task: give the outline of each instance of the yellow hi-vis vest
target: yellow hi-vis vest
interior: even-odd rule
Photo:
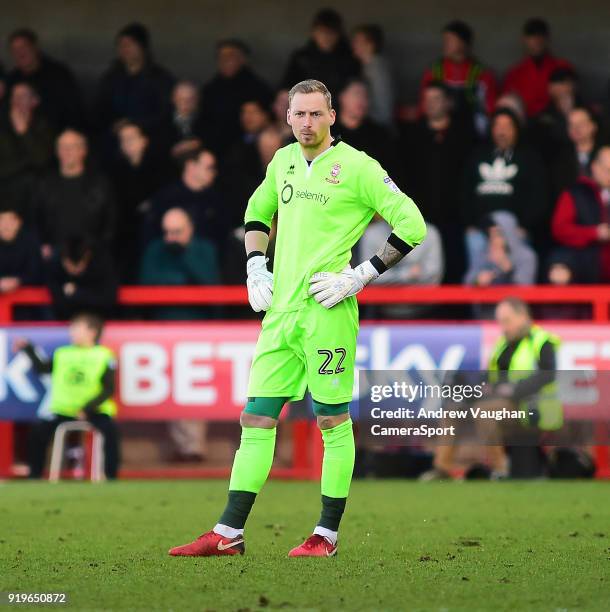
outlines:
[[[539,369],[540,352],[543,346],[548,340],[556,351],[560,344],[559,338],[549,333],[534,324],[529,334],[520,341],[511,358],[508,368],[508,382],[515,382],[527,378],[534,371]],[[537,427],[542,430],[555,430],[563,427],[563,408],[558,396],[557,386],[556,382],[551,382],[541,388],[536,396],[522,400],[519,405],[519,410],[524,410],[527,415],[530,411],[537,410],[539,417]],[[498,359],[507,346],[507,340],[503,337],[496,343],[490,359],[489,368],[491,382],[498,381]],[[526,424],[530,425],[528,417]]]
[[[80,347],[71,345],[58,348],[54,353],[51,377],[51,403],[50,408],[53,413],[69,417],[75,417],[89,401],[95,398],[102,390],[102,377],[105,371],[115,358],[111,350],[104,346]],[[114,417],[116,413],[116,404],[111,398],[99,405],[98,412]]]

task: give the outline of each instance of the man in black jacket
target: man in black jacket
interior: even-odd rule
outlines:
[[[143,249],[140,242],[142,226],[145,220],[145,203],[150,196],[166,183],[169,175],[166,160],[159,157],[159,152],[153,149],[149,136],[139,124],[125,120],[118,125],[116,132],[119,144],[119,153],[111,168],[111,176],[117,203],[117,221],[113,251],[115,255],[122,284],[131,284],[135,282],[140,259]]]
[[[52,254],[53,249],[67,238],[76,235],[84,235],[93,236],[110,249],[115,230],[115,218],[116,214],[113,194],[109,182],[100,174],[86,167],[88,148],[86,137],[75,130],[65,130],[58,138],[56,147],[60,171],[51,173],[41,180],[35,203],[38,216],[39,235],[43,246],[43,258],[48,259]]]
[[[58,130],[70,126],[84,128],[84,114],[81,94],[75,78],[70,69],[65,65],[43,53],[39,47],[37,34],[30,29],[24,28],[14,31],[9,38],[9,46],[14,65],[14,69],[8,74],[7,85],[10,89],[15,83],[24,81],[29,83],[36,91],[40,97],[41,103],[41,111]]]
[[[591,165],[600,147],[604,142],[599,119],[590,107],[582,106],[577,106],[567,114],[568,126],[568,134],[569,142],[565,144],[556,151],[552,168],[552,200],[556,200],[560,193],[574,185],[580,177],[591,177]]]
[[[545,163],[549,166],[554,162],[557,154],[565,145],[569,144],[568,127],[568,116],[571,110],[582,103],[578,90],[578,81],[576,73],[570,68],[560,68],[554,69],[549,78],[548,89],[550,102],[544,110],[532,119],[529,131],[532,143],[539,151]]]
[[[196,85],[190,81],[184,80],[177,82],[173,89],[171,101],[172,105],[170,112],[162,121],[158,135],[158,142],[153,142],[154,146],[158,148],[162,156],[167,157],[171,162],[175,162],[181,156],[196,145],[209,147],[211,138],[209,122],[203,116],[201,111],[200,94]]]
[[[417,123],[404,125],[401,136],[401,150],[405,152],[404,165],[400,170],[409,194],[417,203],[426,219],[437,227],[441,235],[446,264],[444,280],[448,283],[461,283],[466,267],[463,236],[464,230],[462,215],[456,200],[456,186],[460,185],[465,160],[472,151],[476,138],[474,130],[469,122],[457,122],[451,113],[451,97],[446,85],[438,81],[434,81],[425,86],[422,95],[423,116]]]
[[[242,41],[234,39],[220,41],[217,45],[217,74],[202,87],[202,115],[210,125],[209,140],[205,145],[222,157],[229,147],[238,140],[241,134],[240,121],[240,113],[243,103],[250,100],[260,101],[264,106],[270,106],[273,96],[270,87],[259,77],[255,74],[248,64],[249,49]]]
[[[222,253],[228,220],[228,211],[224,210],[221,196],[215,185],[217,174],[217,165],[215,155],[199,146],[182,157],[183,162],[181,178],[158,191],[147,201],[145,210],[146,218],[143,230],[143,245],[160,236],[162,216],[170,209],[177,207],[185,209],[193,221],[197,235],[211,240]]]
[[[254,100],[245,102],[242,106],[240,118],[243,134],[242,138],[228,150],[221,172],[221,184],[223,192],[226,196],[229,206],[225,211],[227,219],[227,227],[232,229],[243,225],[243,217],[244,205],[257,187],[264,178],[266,165],[261,158],[259,148],[259,139],[263,131],[271,125],[271,115],[270,110],[262,106],[260,102]]]
[[[392,163],[394,159],[393,150],[393,141],[388,129],[372,120],[369,115],[369,94],[365,83],[357,78],[349,81],[339,95],[339,110],[334,130],[346,143],[366,153],[378,161],[389,172],[393,172]]]
[[[359,76],[361,71],[358,60],[353,55],[350,44],[345,35],[341,16],[334,9],[323,9],[316,14],[312,22],[310,39],[303,48],[298,49],[292,54],[282,80],[282,88],[289,89],[296,83],[308,79],[313,78],[324,82],[334,97],[343,89],[349,79]]]
[[[39,284],[41,280],[41,265],[38,242],[32,232],[23,226],[22,219],[15,209],[8,206],[0,210],[0,294],[12,292],[21,286]]]
[[[7,110],[0,114],[0,182],[3,194],[2,199],[11,198],[19,207],[26,224],[33,224],[33,211],[30,209],[33,191],[39,174],[47,170],[53,157],[55,130],[40,112],[40,98],[29,82],[18,82],[13,85]]]
[[[97,116],[100,128],[104,130],[112,126],[118,119],[128,119],[137,121],[152,133],[157,129],[162,118],[169,112],[171,92],[175,79],[168,71],[153,60],[150,47],[150,36],[148,30],[140,23],[133,23],[124,27],[118,34],[116,40],[117,57],[102,78],[98,95]]]

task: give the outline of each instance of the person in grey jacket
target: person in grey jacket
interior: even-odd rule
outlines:
[[[486,215],[479,225],[480,229],[471,229],[468,244],[469,267],[464,279],[465,284],[483,287],[495,285],[529,285],[535,283],[537,271],[538,258],[533,248],[526,242],[523,229],[519,226],[516,216],[511,212],[500,210]],[[494,318],[494,306],[487,304],[472,304],[473,317],[482,320]]]
[[[484,218],[475,248],[470,251],[470,263],[464,282],[468,285],[487,286],[505,284],[527,285],[535,283],[538,262],[536,253],[530,245],[525,241],[515,215],[507,211],[495,211]]]
[[[427,223],[427,234],[425,240],[411,251],[407,257],[374,281],[374,285],[391,285],[396,286],[419,285],[440,285],[444,272],[444,259],[442,243],[439,231],[434,225]],[[375,246],[383,236],[392,231],[390,226],[378,215],[376,215],[365,231],[359,243],[360,255],[366,257],[375,252]],[[382,306],[366,314],[370,317],[377,316],[394,319],[399,318],[414,318],[422,316],[426,311],[428,307],[416,306],[404,304],[391,304]]]

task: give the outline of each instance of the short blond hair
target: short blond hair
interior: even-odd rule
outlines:
[[[291,88],[288,95],[289,101],[289,107],[291,107],[293,97],[297,93],[309,94],[314,93],[321,93],[325,99],[329,110],[332,110],[332,99],[331,94],[325,84],[320,81],[313,79],[308,79],[298,83]]]

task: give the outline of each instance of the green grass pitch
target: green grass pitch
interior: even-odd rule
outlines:
[[[200,559],[167,557],[168,547],[185,542],[212,526],[224,504],[226,483],[221,481],[163,481],[159,482],[75,483],[8,483],[0,485],[0,591],[39,592],[68,592],[72,610],[258,610],[262,609],[341,610],[610,610],[610,490],[605,482],[527,482],[417,483],[401,481],[355,481],[342,528],[338,556],[330,559],[287,559],[286,552],[310,533],[319,512],[318,484],[270,481],[257,501],[246,532],[246,556]]]

